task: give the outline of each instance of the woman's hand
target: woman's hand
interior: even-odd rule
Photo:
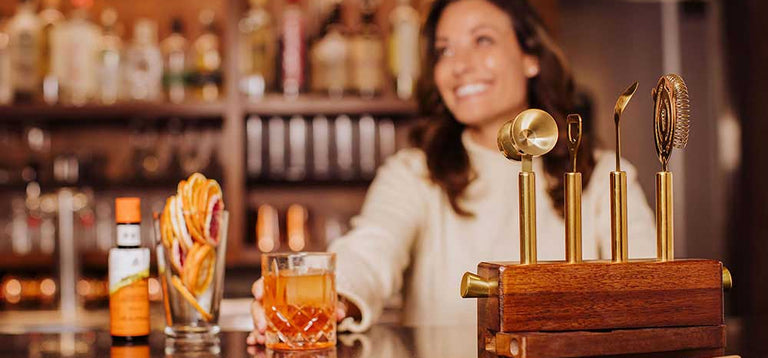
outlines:
[[[254,297],[254,300],[251,305],[251,311],[254,323],[254,329],[248,336],[246,341],[248,345],[265,344],[265,334],[267,323],[264,308],[262,304],[264,292],[263,278],[259,278],[252,286],[252,293]],[[344,300],[340,299],[337,300],[336,315],[337,323],[347,316],[348,308]]]

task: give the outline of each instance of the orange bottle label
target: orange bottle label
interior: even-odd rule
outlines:
[[[150,349],[148,345],[139,345],[137,346],[112,346],[110,350],[110,358],[150,358]]]
[[[123,287],[119,289],[110,296],[110,331],[112,336],[142,336],[150,334],[149,300],[148,297],[148,278],[143,278]]]

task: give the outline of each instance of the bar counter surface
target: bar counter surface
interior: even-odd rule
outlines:
[[[407,328],[394,325],[383,324],[375,326],[365,334],[339,334],[336,349],[324,351],[302,352],[276,352],[268,351],[262,346],[258,347],[246,346],[247,331],[225,331],[220,334],[221,343],[207,351],[185,352],[173,352],[172,347],[166,347],[165,337],[161,331],[153,330],[147,345],[113,345],[108,330],[78,330],[66,332],[58,331],[27,332],[16,334],[0,333],[0,357],[132,357],[136,358],[153,357],[183,357],[316,358],[397,358],[420,357],[466,358],[476,356],[475,343],[476,328]]]

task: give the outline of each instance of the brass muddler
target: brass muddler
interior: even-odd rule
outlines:
[[[537,263],[536,242],[536,216],[535,193],[535,174],[532,169],[532,161],[533,157],[545,154],[555,147],[558,136],[557,124],[552,116],[542,110],[534,109],[529,109],[522,112],[514,119],[505,123],[499,130],[497,141],[500,151],[509,159],[521,158],[522,169],[519,175],[519,206],[520,242],[520,264],[533,264]]]
[[[627,207],[627,181],[626,172],[621,171],[620,164],[621,151],[620,138],[620,118],[629,101],[637,90],[638,84],[636,81],[624,91],[618,99],[615,106],[614,118],[616,129],[616,170],[610,173],[611,216],[612,256],[612,262],[620,263],[628,261]]]
[[[577,154],[581,142],[582,130],[582,118],[577,114],[571,114],[567,116],[567,126],[568,148],[572,165],[572,172],[567,172],[564,174],[565,184],[565,215],[566,261],[569,263],[578,263],[582,262],[582,223],[581,212],[582,182],[581,173],[577,172]]]
[[[656,174],[656,204],[657,260],[666,261],[674,260],[673,180],[672,174],[668,169],[669,160],[674,147],[682,149],[687,145],[690,125],[689,121],[690,107],[687,88],[682,78],[674,73],[661,77],[652,92],[654,103],[654,134],[657,154],[662,166],[662,171]]]

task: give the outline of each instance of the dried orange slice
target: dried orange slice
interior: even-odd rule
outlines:
[[[189,231],[188,230],[188,226],[186,222],[186,215],[183,214],[183,206],[182,199],[178,196],[176,196],[175,205],[172,209],[175,215],[177,221],[180,234],[180,238],[185,249],[186,252],[193,246],[194,242]],[[175,213],[174,209],[175,206]]]
[[[188,181],[183,186],[180,182],[177,195],[182,198],[183,212],[187,228],[194,240],[201,243],[205,243],[205,240],[201,230],[202,226],[198,224],[198,212],[196,203],[197,199],[195,194],[198,187],[201,187],[205,182],[205,178],[202,174],[196,173],[191,175]]]
[[[194,249],[188,254],[183,275],[183,282],[188,289],[196,296],[198,296],[205,292],[212,281],[213,277],[215,262],[215,251],[210,245],[204,244],[196,244]]]
[[[199,304],[195,298],[184,285],[177,275],[173,275],[172,280],[172,284],[183,297],[200,313],[205,321],[212,321],[213,316],[209,313]]]
[[[205,209],[205,217],[204,221],[203,232],[209,244],[217,246],[221,239],[220,224],[221,213],[224,209],[224,205],[221,188],[215,180],[209,180],[207,187],[207,199]]]

